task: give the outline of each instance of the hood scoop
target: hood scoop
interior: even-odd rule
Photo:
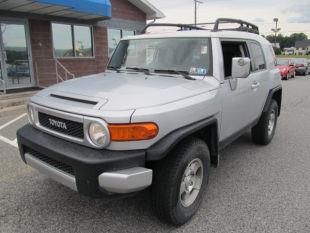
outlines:
[[[99,98],[82,95],[75,94],[71,93],[57,92],[53,92],[49,94],[49,97],[54,100],[53,101],[72,106],[85,108],[92,109],[99,109],[107,103],[109,101],[105,98]]]
[[[96,105],[99,103],[97,102],[83,99],[79,99],[65,96],[58,95],[54,94],[52,94],[49,96],[56,98],[70,101],[82,103],[92,105]]]

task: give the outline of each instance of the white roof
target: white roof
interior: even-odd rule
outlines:
[[[147,20],[160,19],[165,17],[164,13],[162,12],[149,2],[150,1],[144,0],[127,0],[141,10],[146,13],[147,19]]]
[[[209,37],[222,38],[239,39],[243,39],[254,40],[258,41],[262,43],[268,42],[269,43],[265,38],[259,35],[252,33],[245,32],[231,31],[226,30],[214,32],[209,30],[193,30],[189,31],[179,31],[163,33],[145,34],[134,36],[123,38],[126,39],[140,39],[161,38],[166,38],[187,37]]]

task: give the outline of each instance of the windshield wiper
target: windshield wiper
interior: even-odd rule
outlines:
[[[126,67],[126,69],[133,70],[140,72],[143,72],[147,75],[151,75],[151,74],[150,70],[145,68],[131,67]]]
[[[113,70],[119,73],[120,73],[121,69],[120,71],[120,67],[113,66],[109,66],[108,69],[109,70]]]
[[[183,71],[171,70],[155,70],[155,73],[166,73],[175,74],[182,75],[185,79],[192,80],[196,80],[195,78],[191,77],[187,71]]]

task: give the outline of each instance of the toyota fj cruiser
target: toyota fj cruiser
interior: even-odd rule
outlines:
[[[122,39],[116,49],[108,65],[106,72],[64,82],[43,90],[33,97],[28,106],[29,123],[17,132],[21,156],[24,162],[62,184],[84,195],[95,197],[122,196],[135,193],[150,186],[155,211],[161,219],[178,226],[188,221],[196,212],[205,196],[209,177],[210,165],[217,166],[219,162],[219,151],[251,128],[253,141],[258,144],[267,145],[273,138],[280,113],[282,92],[280,71],[275,67],[275,56],[271,44],[258,34],[258,27],[245,21],[229,19],[218,19],[212,31],[194,25],[154,24],[146,26],[173,26],[179,28],[178,32],[159,34],[144,34]],[[230,23],[239,24],[238,28],[220,29],[221,23]]]

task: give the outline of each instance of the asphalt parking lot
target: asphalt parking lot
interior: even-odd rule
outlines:
[[[310,77],[299,77],[283,82],[284,96],[282,113],[274,140],[269,146],[263,147],[252,144],[250,134],[246,134],[222,152],[220,167],[211,171],[210,183],[207,195],[198,214],[187,224],[180,228],[175,228],[160,222],[152,213],[150,201],[150,194],[148,190],[134,197],[120,200],[96,200],[81,196],[74,192],[45,177],[22,163],[16,147],[15,134],[16,130],[27,122],[26,116],[13,116],[0,119],[0,232],[6,233],[15,232],[227,232],[231,232],[306,233],[310,233],[310,102]]]

